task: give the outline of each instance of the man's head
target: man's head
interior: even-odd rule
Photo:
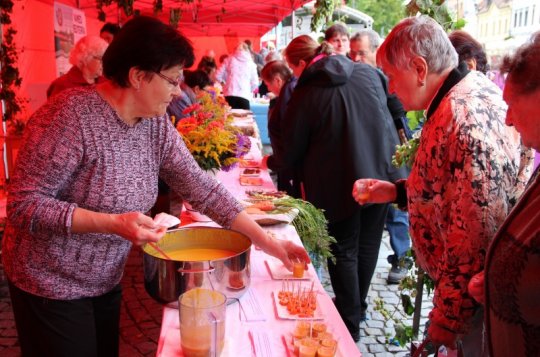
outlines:
[[[344,24],[340,23],[336,23],[328,28],[325,32],[325,41],[331,44],[334,48],[336,54],[346,55],[349,50],[349,33],[348,29]]]
[[[110,44],[112,41],[115,35],[119,32],[120,28],[119,25],[111,23],[105,23],[103,27],[101,28],[100,33],[100,37]]]
[[[349,57],[355,62],[360,62],[368,64],[372,66],[376,67],[376,53],[379,46],[381,42],[379,35],[374,31],[370,29],[363,29],[358,32],[351,37],[350,42],[350,46]]]

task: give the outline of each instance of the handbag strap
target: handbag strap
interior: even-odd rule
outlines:
[[[423,341],[417,348],[412,356],[413,357],[421,357],[425,347],[431,340],[430,341],[429,337],[426,337]],[[436,357],[438,352],[438,350],[435,355]]]
[[[423,341],[417,348],[412,356],[413,357],[421,357],[425,347],[431,340],[427,336]],[[457,357],[464,357],[463,349],[462,344],[458,341],[457,348]],[[434,356],[437,357],[438,355],[438,349],[437,349]]]

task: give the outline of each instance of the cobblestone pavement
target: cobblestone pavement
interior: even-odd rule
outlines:
[[[162,307],[148,296],[143,285],[142,255],[139,249],[132,249],[122,283],[124,291],[122,305],[120,335],[120,357],[155,356],[159,336],[162,313]],[[379,255],[379,259],[369,296],[368,320],[361,325],[361,339],[357,346],[364,356],[407,356],[407,349],[386,344],[386,335],[394,336],[393,321],[386,321],[381,314],[373,310],[373,301],[377,296],[384,300],[386,309],[391,312],[396,311],[396,316],[404,317],[400,312],[398,285],[386,285],[386,278],[389,268],[386,258],[391,253],[387,234],[385,234]],[[0,264],[0,356],[7,357],[20,357],[20,351],[6,282],[2,266]],[[424,297],[422,314],[424,322],[430,306],[429,298]],[[323,275],[323,282],[329,294],[333,294],[326,274]],[[406,317],[407,323],[411,324],[413,319]]]
[[[412,318],[404,313],[401,305],[399,288],[398,284],[390,285],[386,283],[387,276],[391,265],[387,261],[387,256],[393,254],[389,242],[389,236],[385,230],[383,237],[376,269],[368,296],[368,308],[367,313],[368,319],[360,325],[360,334],[361,338],[357,345],[363,356],[368,357],[399,356],[405,356],[409,355],[409,349],[404,347],[395,346],[386,342],[389,338],[395,337],[394,324],[393,320],[386,320],[381,313],[374,311],[374,300],[380,297],[384,302],[384,307],[391,313],[393,317],[404,322],[407,325],[412,326]],[[422,335],[427,316],[432,307],[431,300],[432,296],[428,296],[424,293],[422,304],[420,330],[419,335]],[[333,294],[327,274],[324,274],[322,281],[329,295],[333,296]]]

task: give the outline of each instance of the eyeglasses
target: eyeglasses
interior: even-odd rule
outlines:
[[[177,78],[179,79],[173,79],[159,72],[155,72],[157,75],[166,81],[174,87],[176,87],[178,86],[183,82],[184,78],[183,74],[182,74]]]

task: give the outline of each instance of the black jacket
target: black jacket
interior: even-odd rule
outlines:
[[[397,169],[391,163],[391,158],[399,141],[392,118],[388,109],[387,97],[377,70],[369,65],[353,62],[343,56],[337,55],[323,58],[306,68],[299,79],[288,106],[286,114],[286,125],[283,129],[285,166],[298,168],[301,172],[306,198],[317,207],[325,210],[325,215],[331,224],[348,218],[361,208],[352,197],[352,185],[357,178],[375,178],[392,181],[406,177],[406,172],[402,169]]]

